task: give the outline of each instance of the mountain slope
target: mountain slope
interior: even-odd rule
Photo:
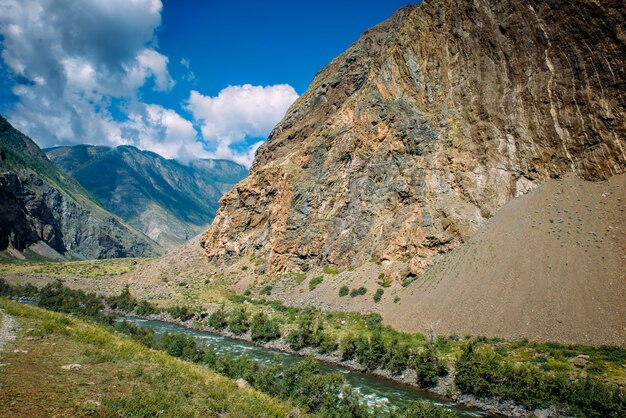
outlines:
[[[173,248],[204,230],[212,220],[217,209],[219,198],[248,173],[245,167],[226,160],[194,160],[187,166],[173,160],[168,160],[154,153],[127,146],[112,148],[100,146],[79,145],[70,147],[59,147],[46,150],[48,157],[57,165],[72,175],[109,210],[168,249]]]
[[[622,33],[623,1],[612,0],[602,2],[551,0],[546,2],[481,0],[470,2],[448,0],[402,8],[387,21],[365,32],[355,44],[320,71],[307,91],[293,105],[258,152],[249,176],[221,200],[221,207],[203,242],[206,253],[213,262],[233,261],[252,254],[262,259],[267,274],[305,270],[329,264],[342,268],[357,266],[373,258],[415,275],[423,273],[436,255],[452,250],[469,238],[510,199],[525,193],[548,179],[572,172],[585,179],[600,180],[624,171],[626,118],[623,93],[626,89],[626,47]]]
[[[33,141],[12,127],[7,120],[0,116],[0,250],[11,249],[12,253],[20,257],[19,252],[29,249],[47,258],[100,258],[157,256],[161,251],[158,245],[147,237],[128,226],[103,208],[70,176],[58,169],[46,156]]]

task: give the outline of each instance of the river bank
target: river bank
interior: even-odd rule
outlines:
[[[330,354],[321,354],[310,346],[298,351],[291,349],[283,337],[266,343],[253,341],[249,331],[238,335],[226,329],[220,330],[206,325],[195,319],[185,321],[174,318],[164,312],[145,316],[132,314],[128,316],[147,320],[168,323],[226,338],[274,351],[302,357],[309,356],[323,363],[357,372],[371,375],[418,389],[445,402],[449,402],[469,408],[481,410],[485,416],[495,417],[500,416],[516,418],[529,416],[531,413],[539,417],[555,417],[560,416],[554,407],[546,409],[530,411],[512,401],[502,401],[495,399],[478,398],[468,394],[453,393],[455,372],[452,368],[446,377],[441,379],[437,385],[432,388],[422,388],[416,382],[416,372],[408,368],[403,374],[395,374],[388,370],[379,368],[369,371],[355,360],[345,361],[336,353]],[[125,316],[129,313],[116,311],[117,315]]]

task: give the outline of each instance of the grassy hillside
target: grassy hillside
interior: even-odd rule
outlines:
[[[0,380],[3,389],[0,393],[0,416],[159,416],[163,417],[204,416],[275,417],[286,416],[294,407],[251,389],[241,389],[234,381],[216,374],[201,366],[175,359],[162,352],[149,349],[125,337],[112,332],[98,325],[90,324],[71,317],[0,299],[0,309],[17,318],[18,338],[2,356],[3,370]],[[63,367],[71,364],[79,364],[73,368]]]
[[[245,167],[229,161],[219,160],[195,160],[186,165],[173,160],[169,160],[149,151],[143,151],[131,146],[112,147],[79,145],[70,147],[59,147],[45,150],[53,162],[73,176],[108,209],[167,248],[171,248],[202,232],[212,220],[218,207],[218,199],[248,173]]]

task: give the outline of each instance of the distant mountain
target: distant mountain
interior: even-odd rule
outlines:
[[[167,249],[171,249],[203,231],[212,221],[217,210],[220,197],[248,174],[245,167],[229,161],[201,159],[193,161],[186,165],[131,146],[121,146],[114,148],[102,146],[80,145],[68,147],[59,147],[46,150],[48,157],[61,168],[72,175],[86,189],[108,209]]]
[[[4,118],[0,115],[0,250],[19,258],[71,259],[156,256],[162,252],[158,244],[126,224],[97,203],[80,184],[53,164],[32,140],[17,130]]]

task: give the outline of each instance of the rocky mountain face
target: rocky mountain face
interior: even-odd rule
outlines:
[[[54,259],[132,257],[144,257],[160,255],[161,249],[157,244],[144,235],[133,229],[103,208],[72,178],[52,164],[35,143],[10,125],[8,121],[0,116],[0,250],[9,250],[12,255],[22,258],[25,254]]]
[[[402,8],[387,21],[365,32],[355,43],[317,74],[308,90],[296,101],[259,150],[249,176],[223,197],[216,218],[202,240],[203,249],[210,260],[219,263],[253,255],[264,262],[258,271],[273,274],[333,265],[343,269],[374,260],[405,276],[422,274],[432,263],[433,257],[452,250],[471,237],[509,200],[569,171],[585,180],[603,180],[625,171],[626,92],[626,39],[623,1],[553,0],[538,2],[527,0],[440,0]]]
[[[48,156],[53,162],[72,176],[109,210],[157,242],[166,249],[171,249],[204,231],[213,219],[218,207],[218,199],[248,174],[245,167],[230,161],[202,159],[194,160],[186,165],[131,146],[121,146],[114,148],[101,146],[80,145],[46,150]]]

